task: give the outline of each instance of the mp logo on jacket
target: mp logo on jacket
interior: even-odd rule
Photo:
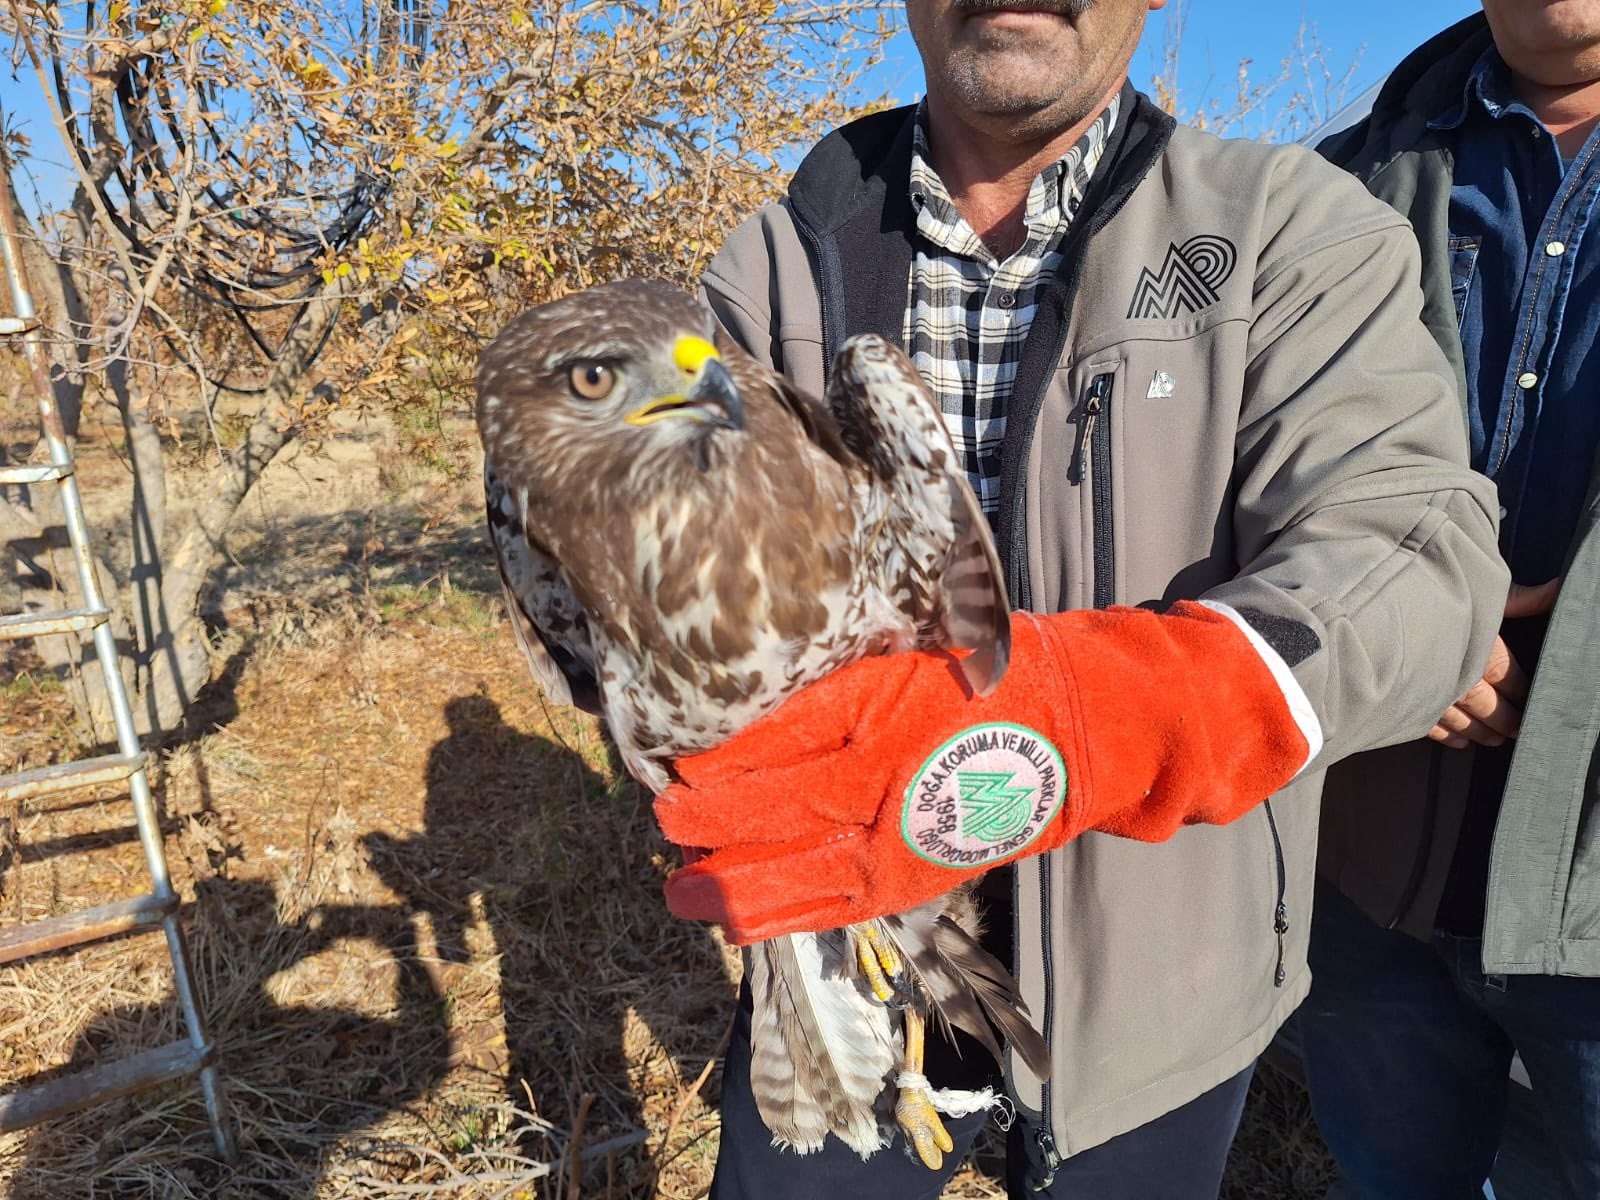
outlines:
[[[1159,270],[1141,269],[1127,314],[1128,319],[1151,320],[1169,320],[1186,313],[1197,313],[1220,301],[1220,289],[1233,272],[1237,259],[1236,248],[1230,240],[1219,235],[1200,234],[1180,244],[1170,243]]]

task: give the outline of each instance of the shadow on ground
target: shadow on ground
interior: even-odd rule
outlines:
[[[657,1144],[665,1110],[712,1055],[726,1020],[729,991],[721,952],[705,930],[671,920],[660,897],[664,852],[637,787],[610,767],[553,739],[512,728],[494,701],[482,692],[451,697],[442,706],[448,732],[427,751],[421,829],[381,831],[360,811],[305,830],[294,868],[264,879],[219,835],[204,847],[189,940],[242,1149],[233,1167],[215,1162],[197,1090],[187,1083],[155,1089],[35,1128],[7,1194],[17,1200],[46,1200],[75,1195],[309,1199],[394,1194],[384,1188],[484,1169],[473,1153],[504,1151],[547,1162],[556,1156],[586,1095],[586,1146],[651,1128]],[[175,1006],[168,1003],[105,1006],[84,1026],[66,1070],[75,1070],[179,1037]],[[615,1196],[655,1196],[661,1158],[640,1145],[589,1164],[590,1180]],[[202,760],[200,828],[219,829],[233,798],[215,804]],[[231,694],[211,697],[214,716],[239,712]],[[508,1102],[531,1120],[507,1120]]]

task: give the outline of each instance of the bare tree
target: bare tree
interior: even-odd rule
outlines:
[[[429,362],[454,364],[446,385],[463,393],[475,348],[515,310],[605,278],[641,273],[688,283],[731,225],[775,192],[789,155],[825,125],[847,117],[854,78],[886,36],[884,20],[869,0],[599,2],[550,0],[478,5],[431,0],[127,0],[59,4],[14,0],[0,22],[39,84],[78,179],[66,211],[34,224],[33,275],[54,332],[57,395],[71,423],[83,404],[114,404],[131,468],[133,537],[126,558],[105,567],[124,595],[138,706],[149,729],[172,729],[208,675],[207,642],[198,609],[229,524],[262,471],[291,440],[319,438],[339,405],[408,402]],[[26,603],[60,605],[39,594],[65,581],[46,561],[51,517],[32,495],[0,496],[0,534],[35,570],[23,580]],[[182,522],[168,513],[166,465],[172,447],[199,442],[212,465],[205,497]]]
[[[1191,58],[1188,38],[1189,0],[1174,0],[1165,13],[1160,46],[1160,66],[1150,84],[1156,102],[1180,121],[1225,136],[1251,138],[1264,141],[1293,141],[1314,130],[1345,104],[1359,66],[1359,55],[1343,66],[1332,64],[1314,25],[1302,19],[1291,46],[1264,75],[1248,57],[1230,66],[1226,80],[1214,89],[1209,78],[1195,103],[1184,97],[1180,82],[1180,67]]]

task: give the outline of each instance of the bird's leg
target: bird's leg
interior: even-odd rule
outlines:
[[[895,1111],[896,1121],[926,1167],[935,1171],[942,1166],[943,1154],[953,1151],[953,1142],[934,1106],[931,1090],[923,1074],[925,1018],[915,999],[904,1011],[905,1050],[901,1084]]]
[[[883,936],[874,922],[854,926],[857,964],[875,998],[889,1007],[903,1008],[909,995],[909,988],[903,974],[903,963],[891,941]]]

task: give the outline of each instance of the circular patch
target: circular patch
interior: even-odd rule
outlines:
[[[1067,782],[1064,762],[1052,744],[1035,730],[1017,724],[991,723],[967,728],[934,751],[913,778],[907,790],[902,820],[902,838],[920,856],[939,865],[968,868],[1006,859],[1038,838],[1063,805]]]

